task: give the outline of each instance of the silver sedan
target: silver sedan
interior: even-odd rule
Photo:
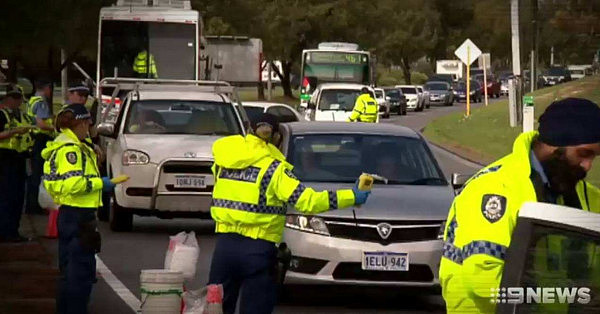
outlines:
[[[427,144],[419,134],[407,128],[388,124],[364,124],[301,122],[282,125],[282,150],[286,153],[288,161],[295,165],[294,174],[307,185],[315,188],[332,190],[352,187],[357,177],[363,172],[376,174],[389,178],[388,185],[377,182],[367,203],[361,207],[327,212],[319,215],[307,216],[289,209],[283,240],[291,250],[293,257],[285,280],[285,284],[332,284],[435,287],[439,285],[438,272],[442,246],[441,233],[448,210],[454,195],[452,187],[445,178]]]

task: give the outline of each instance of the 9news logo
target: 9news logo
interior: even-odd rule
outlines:
[[[572,303],[587,304],[591,302],[591,289],[586,287],[572,288],[548,287],[530,287],[526,288],[520,287],[503,287],[501,288],[491,288],[491,297],[490,302],[497,304],[501,303],[516,304],[527,304],[538,303],[542,304],[563,303],[574,304]]]

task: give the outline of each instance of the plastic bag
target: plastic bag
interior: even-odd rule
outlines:
[[[182,272],[184,279],[190,279],[194,278],[199,255],[199,248],[195,234],[193,231],[189,233],[182,232],[174,236],[171,236],[167,252],[165,258],[165,269]]]
[[[201,289],[184,292],[182,296],[184,304],[183,314],[222,314],[222,307],[223,289],[222,285],[209,285]]]
[[[39,186],[38,202],[40,207],[43,209],[55,210],[59,207],[54,201],[45,188],[42,182]]]

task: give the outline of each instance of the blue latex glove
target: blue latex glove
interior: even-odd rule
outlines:
[[[358,189],[358,182],[353,188],[352,190],[354,194],[355,198],[355,205],[360,205],[364,204],[367,200],[368,196],[370,195],[371,191],[362,191]]]
[[[106,192],[110,192],[114,189],[115,185],[115,184],[111,182],[109,177],[102,177],[103,187],[103,191]]]

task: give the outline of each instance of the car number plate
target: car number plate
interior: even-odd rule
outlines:
[[[206,176],[180,175],[182,176],[175,176],[175,182],[174,187],[177,188],[205,188],[206,186]]]
[[[409,271],[409,257],[408,253],[379,252],[363,252],[362,265],[362,270],[389,271]]]

